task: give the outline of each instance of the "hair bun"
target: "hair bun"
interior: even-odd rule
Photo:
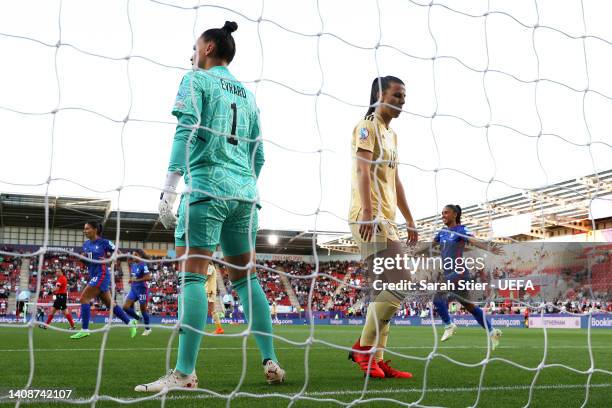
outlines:
[[[234,22],[226,21],[223,27],[222,26],[222,30],[226,31],[229,34],[237,30],[238,26],[236,22]]]

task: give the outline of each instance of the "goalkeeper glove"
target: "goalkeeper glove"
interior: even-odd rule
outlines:
[[[176,192],[176,188],[181,177],[180,173],[170,172],[167,175],[164,190],[161,195],[158,209],[160,222],[168,229],[175,227],[177,219],[173,212],[173,207],[175,203],[177,195]]]

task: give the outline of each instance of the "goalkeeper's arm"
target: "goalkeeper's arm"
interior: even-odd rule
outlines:
[[[186,172],[189,151],[187,146],[196,136],[198,121],[194,116],[182,114],[179,118],[172,147],[167,174],[160,200],[159,209],[160,220],[166,228],[172,228],[176,223],[176,218],[173,213],[173,209],[176,198],[176,189],[181,178]]]
[[[255,176],[258,178],[262,167],[265,161],[263,147],[263,141],[258,139],[260,135],[260,129],[259,112],[257,112],[253,121],[250,134],[251,138],[249,149],[250,154],[250,158],[252,162],[252,167],[255,173]]]
[[[181,176],[186,173],[189,150],[187,150],[187,143],[193,143],[197,137],[197,132],[198,120],[193,115],[181,114],[178,119],[178,123],[175,132],[168,168],[168,173],[177,173]]]

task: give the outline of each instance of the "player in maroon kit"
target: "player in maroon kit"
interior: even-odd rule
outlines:
[[[41,327],[46,329],[51,322],[55,314],[58,310],[63,312],[70,324],[70,329],[74,331],[74,322],[71,314],[67,309],[67,279],[64,274],[61,268],[56,268],[56,274],[57,278],[56,289],[54,292],[54,300],[53,307],[50,313],[47,318],[46,325]]]

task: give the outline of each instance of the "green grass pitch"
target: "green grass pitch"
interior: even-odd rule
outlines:
[[[366,393],[362,395],[364,379],[356,365],[347,360],[347,352],[315,342],[307,354],[304,347],[276,340],[277,351],[281,363],[287,372],[286,383],[269,387],[264,379],[258,350],[252,337],[247,340],[247,372],[238,390],[243,363],[242,336],[205,336],[197,366],[200,387],[225,396],[237,391],[230,405],[234,407],[266,407],[287,406],[291,400],[286,398],[256,398],[242,394],[280,393],[290,397],[304,389],[305,399],[295,401],[294,407],[339,407],[338,400],[347,403],[358,400],[360,406],[400,406],[394,400],[409,403],[420,399],[423,385],[425,362],[386,354],[396,368],[412,371],[415,377],[410,380],[389,379],[369,381]],[[68,340],[70,333],[34,328],[35,368],[31,389],[73,389],[72,398],[87,399],[94,394],[103,333],[98,333],[81,340]],[[134,385],[153,380],[164,374],[167,348],[171,331],[155,327],[150,336],[131,339],[125,326],[116,326],[109,333],[104,356],[102,378],[99,395],[125,399],[143,397],[133,391]],[[481,369],[460,366],[439,355],[431,360],[427,373],[425,396],[421,403],[428,406],[467,407],[475,404]],[[500,408],[521,407],[526,404],[534,373],[494,360],[487,365],[478,406]],[[542,370],[533,389],[532,407],[580,407],[585,399],[587,375],[576,373],[561,366]],[[6,395],[10,389],[19,389],[26,384],[29,372],[28,330],[21,328],[0,328],[0,394]],[[547,364],[563,364],[578,370],[589,370],[590,362],[586,330],[548,330]],[[542,361],[544,350],[544,332],[536,329],[505,329],[500,348],[491,356],[507,359],[524,366],[535,367]],[[476,364],[486,357],[486,342],[483,329],[461,327],[453,338],[439,347],[438,352],[465,364]],[[391,351],[411,356],[426,357],[432,352],[433,336],[431,327],[392,327],[388,346]],[[164,407],[225,407],[228,399],[202,392],[170,392]],[[612,407],[612,374],[595,372],[592,377],[587,407],[597,408]],[[592,350],[596,368],[612,371],[612,330],[592,330]],[[315,326],[315,339],[349,347],[360,334],[360,327],[340,326]],[[304,342],[309,336],[309,326],[275,326],[275,334],[296,342]],[[21,404],[38,407],[81,406],[58,402]],[[157,407],[163,402],[159,399],[140,402],[130,406]],[[96,402],[98,407],[121,406],[116,401],[103,400]],[[225,326],[226,333],[238,334],[245,326]],[[171,368],[175,360],[177,343],[175,338],[171,351]],[[5,401],[3,406],[14,405],[16,401]]]

